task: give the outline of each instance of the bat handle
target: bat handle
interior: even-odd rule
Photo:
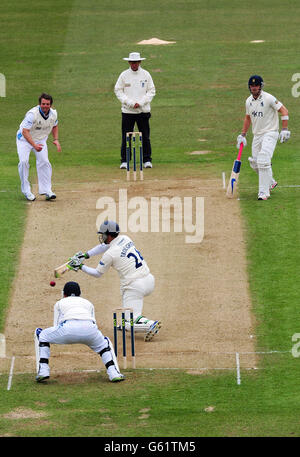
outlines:
[[[239,149],[239,154],[238,152],[237,160],[239,160],[240,162],[241,158],[242,152],[244,144],[242,143],[241,142]]]

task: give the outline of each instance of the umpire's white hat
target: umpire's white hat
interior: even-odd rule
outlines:
[[[128,58],[123,58],[123,60],[130,61],[139,61],[147,59],[142,57],[141,58],[140,53],[136,52],[131,52],[133,53],[130,53]]]

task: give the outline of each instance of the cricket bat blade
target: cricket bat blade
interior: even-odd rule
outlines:
[[[232,198],[235,194],[239,178],[240,171],[241,165],[241,156],[243,147],[243,143],[241,143],[239,150],[238,156],[234,162],[231,174],[226,193],[227,198]]]
[[[69,271],[69,269],[67,265],[68,265],[68,262],[67,262],[62,265],[58,267],[54,270],[54,274],[55,278],[60,278],[65,272]]]

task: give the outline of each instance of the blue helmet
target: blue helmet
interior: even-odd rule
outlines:
[[[66,296],[80,296],[81,294],[81,292],[79,284],[76,282],[70,281],[65,284],[63,290],[63,295]]]
[[[248,83],[248,87],[250,90],[250,86],[254,85],[255,86],[260,86],[262,88],[264,85],[263,78],[261,76],[257,75],[252,75],[249,79]]]

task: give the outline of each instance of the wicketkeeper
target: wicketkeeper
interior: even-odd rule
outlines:
[[[134,332],[145,333],[145,341],[150,341],[159,331],[161,327],[161,321],[149,319],[142,315],[143,309],[143,301],[144,297],[152,293],[155,285],[155,280],[145,260],[135,246],[132,240],[127,235],[120,235],[120,229],[118,224],[113,221],[106,221],[102,223],[98,232],[100,244],[99,244],[85,253],[81,252],[76,253],[70,260],[68,267],[75,271],[81,270],[90,275],[99,278],[112,266],[118,273],[120,278],[120,286],[123,308],[133,308],[134,326]],[[83,264],[84,260],[99,254],[103,254],[97,268],[92,268]],[[126,331],[130,331],[130,318],[129,311],[125,312],[126,321],[125,325]]]
[[[252,125],[253,139],[252,144],[252,157],[248,158],[250,165],[259,176],[259,181],[258,200],[267,200],[270,196],[270,191],[277,187],[277,182],[273,177],[271,160],[279,137],[280,143],[287,142],[290,137],[290,132],[288,129],[288,122],[289,118],[287,108],[272,95],[262,90],[264,86],[263,78],[258,75],[254,75],[249,78],[248,85],[251,94],[246,101],[246,112],[242,132],[237,138],[237,148],[239,149],[241,143],[247,146],[246,135],[251,123]],[[279,127],[278,112],[281,112],[282,128],[279,135]]]
[[[56,303],[54,307],[54,326],[43,330],[40,328],[35,329],[35,341],[39,363],[39,367],[36,379],[37,382],[44,382],[49,378],[50,374],[49,362],[50,354],[50,344],[85,344],[95,352],[99,354],[107,370],[109,380],[113,382],[118,382],[123,380],[124,376],[120,373],[113,346],[109,338],[103,336],[101,332],[98,328],[96,322],[93,303],[81,297],[80,285],[76,282],[67,282],[63,289],[63,298]]]

